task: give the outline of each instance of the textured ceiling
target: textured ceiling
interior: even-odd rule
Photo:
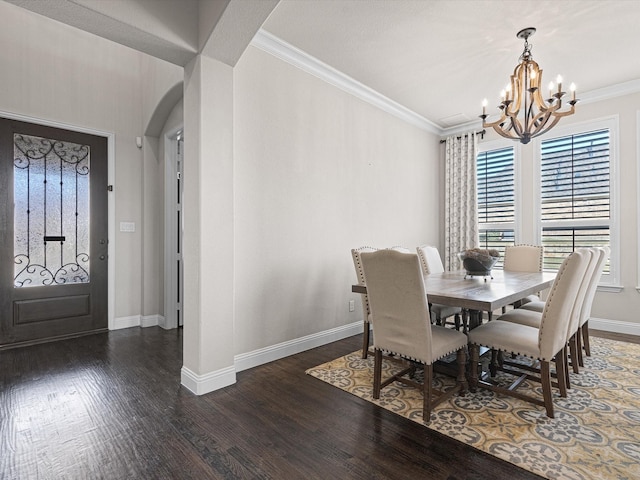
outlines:
[[[262,29],[418,114],[444,131],[478,120],[483,97],[489,99],[489,111],[497,105],[500,90],[506,85],[522,51],[523,42],[515,36],[523,27],[537,27],[537,32],[531,39],[533,56],[544,71],[544,85],[561,73],[567,83],[576,82],[579,98],[587,99],[602,89],[627,83],[635,90],[640,84],[640,61],[637,54],[640,0],[280,0],[173,0],[4,0],[179,65],[184,65],[199,51],[233,66],[265,18]]]

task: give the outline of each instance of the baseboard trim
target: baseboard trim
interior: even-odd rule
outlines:
[[[235,367],[229,367],[202,375],[197,374],[183,366],[181,370],[181,384],[196,395],[202,395],[225,387],[236,383]]]
[[[152,314],[154,315],[141,316],[140,326],[144,328],[154,326],[159,326],[164,324],[164,317],[157,314]]]
[[[352,336],[362,333],[363,327],[362,321],[358,321],[350,324],[292,340],[242,354],[236,355],[234,359],[236,373],[242,371],[320,346]]]
[[[181,384],[186,388],[197,395],[206,394],[236,383],[236,373],[251,368],[320,346],[352,336],[362,333],[363,325],[362,320],[353,323],[296,339],[235,356],[234,361],[234,366],[200,375],[183,366],[181,370]]]
[[[121,329],[125,328],[129,328],[141,325],[141,315],[132,315],[134,316],[120,317],[114,319],[114,323],[113,330]]]
[[[158,326],[166,330],[175,329],[176,327],[176,322],[174,317],[174,319],[170,319],[160,315],[158,315]]]
[[[158,314],[151,315],[136,315],[124,317],[119,317],[114,319],[114,326],[112,330],[135,327],[137,326],[144,328],[154,326],[160,326],[164,328],[166,322],[163,316]]]
[[[589,329],[600,330],[610,332],[640,336],[640,324],[616,320],[612,320],[599,318],[589,318]]]

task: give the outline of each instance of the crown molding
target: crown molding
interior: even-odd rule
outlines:
[[[250,44],[278,58],[318,78],[419,128],[442,137],[463,133],[474,129],[482,130],[482,124],[480,120],[474,120],[461,124],[445,128],[441,128],[433,122],[361,83],[268,32],[262,29],[257,32]],[[580,103],[587,104],[640,92],[640,79],[638,79],[586,92],[580,94]]]
[[[443,129],[441,131],[441,136],[446,138],[452,135],[461,134],[474,130],[479,131],[483,131],[482,121],[478,119],[479,120],[474,120],[461,124]]]
[[[579,103],[591,103],[605,100],[613,98],[632,94],[640,92],[640,79],[638,79],[589,91],[579,95]]]
[[[260,29],[251,42],[252,45],[279,58],[284,61],[356,97],[421,129],[437,135],[442,135],[442,129],[432,122],[420,115],[361,83],[268,32]]]

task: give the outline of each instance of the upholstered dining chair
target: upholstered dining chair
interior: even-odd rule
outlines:
[[[521,244],[505,247],[503,266],[504,271],[527,272],[541,272],[543,267],[544,250],[542,246]],[[518,307],[532,301],[540,301],[539,295],[530,295],[514,303],[514,306]],[[505,313],[504,307],[501,313]]]
[[[588,289],[584,307],[580,317],[578,329],[576,334],[578,353],[579,366],[583,366],[582,349],[584,346],[584,352],[587,356],[591,356],[588,323],[591,313],[592,304],[606,263],[609,258],[611,252],[609,246],[600,247],[600,256],[590,283]]]
[[[365,359],[368,357],[368,353],[370,341],[370,329],[371,313],[367,294],[361,294],[362,307],[364,328],[363,333],[363,337],[362,358]],[[362,268],[361,258],[360,257],[363,252],[373,252],[379,249],[367,246],[363,246],[351,250],[352,258],[356,272],[357,280],[359,285],[365,285],[364,272]]]
[[[373,348],[375,353],[373,395],[376,399],[380,397],[380,390],[394,381],[400,381],[416,387],[422,387],[424,397],[423,404],[423,423],[429,423],[432,409],[437,405],[457,392],[464,393],[467,387],[465,372],[467,337],[461,332],[431,324],[423,275],[417,254],[407,254],[387,249],[374,252],[362,252],[361,258],[372,314],[371,318],[374,336]],[[444,392],[433,388],[433,366],[434,362],[456,351],[458,365],[456,386]],[[383,353],[410,361],[410,366],[382,381],[382,367]],[[424,364],[424,381],[421,385],[405,375],[412,373],[415,363]]]
[[[523,355],[538,360],[540,365],[540,375],[538,379],[542,386],[542,399],[515,390],[531,374],[526,373],[519,377],[508,387],[499,386],[478,378],[478,369],[471,367],[470,386],[474,390],[478,385],[505,395],[510,395],[535,404],[544,406],[548,417],[553,418],[554,414],[550,362],[555,360],[557,378],[561,396],[566,396],[566,356],[567,332],[583,278],[590,259],[585,253],[577,251],[567,256],[564,260],[551,287],[541,319],[539,328],[507,321],[494,321],[480,326],[468,332],[471,366],[477,366],[479,359],[479,347],[483,346],[496,350]]]
[[[610,253],[609,247],[608,246],[593,248],[595,256],[593,260],[594,263],[582,308],[580,314],[574,339],[577,359],[577,364],[572,360],[572,364],[575,372],[578,365],[583,367],[582,348],[587,356],[590,356],[590,347],[588,327],[588,321],[591,315],[591,310],[596,291],[605,265]],[[543,301],[534,301],[523,305],[522,309],[538,312],[542,312],[545,304]]]
[[[363,328],[363,337],[362,358],[366,359],[368,356],[370,341],[370,335],[371,311],[367,294],[361,294],[364,327]],[[364,246],[351,250],[353,260],[359,285],[366,285],[364,279],[364,275],[361,264],[360,254],[364,252],[371,252],[376,251],[379,249],[369,246]],[[392,246],[387,249],[392,250],[402,253],[411,253],[411,250],[402,246]]]
[[[581,316],[586,307],[588,290],[597,266],[600,256],[601,251],[599,249],[585,248],[580,248],[576,250],[587,258],[588,263],[583,277],[580,281],[580,287],[576,296],[574,307],[571,312],[566,334],[566,341],[570,351],[571,363],[574,373],[579,373],[579,355],[577,338],[576,334]],[[511,311],[499,317],[498,320],[503,321],[508,321],[531,326],[540,329],[544,308],[541,312],[531,307],[527,308],[530,304],[526,304],[520,308]],[[565,379],[567,388],[570,385],[568,374]],[[568,365],[568,361],[565,348],[565,365]],[[539,302],[531,302],[536,304]]]
[[[464,313],[460,307],[429,303],[430,311],[435,318],[435,323],[444,327],[447,318],[454,317],[454,323],[456,330],[460,330],[461,324],[465,333],[467,329]],[[436,247],[425,245],[421,245],[416,248],[424,276],[433,273],[440,273],[444,272],[444,267],[438,250]]]

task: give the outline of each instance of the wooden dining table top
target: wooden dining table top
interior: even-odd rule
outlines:
[[[477,276],[465,278],[465,270],[425,275],[425,285],[429,303],[455,306],[478,311],[492,311],[513,303],[529,295],[537,293],[551,286],[556,276],[556,272],[520,272],[497,270],[492,271],[492,278]],[[366,295],[366,285],[352,285],[352,292]]]

